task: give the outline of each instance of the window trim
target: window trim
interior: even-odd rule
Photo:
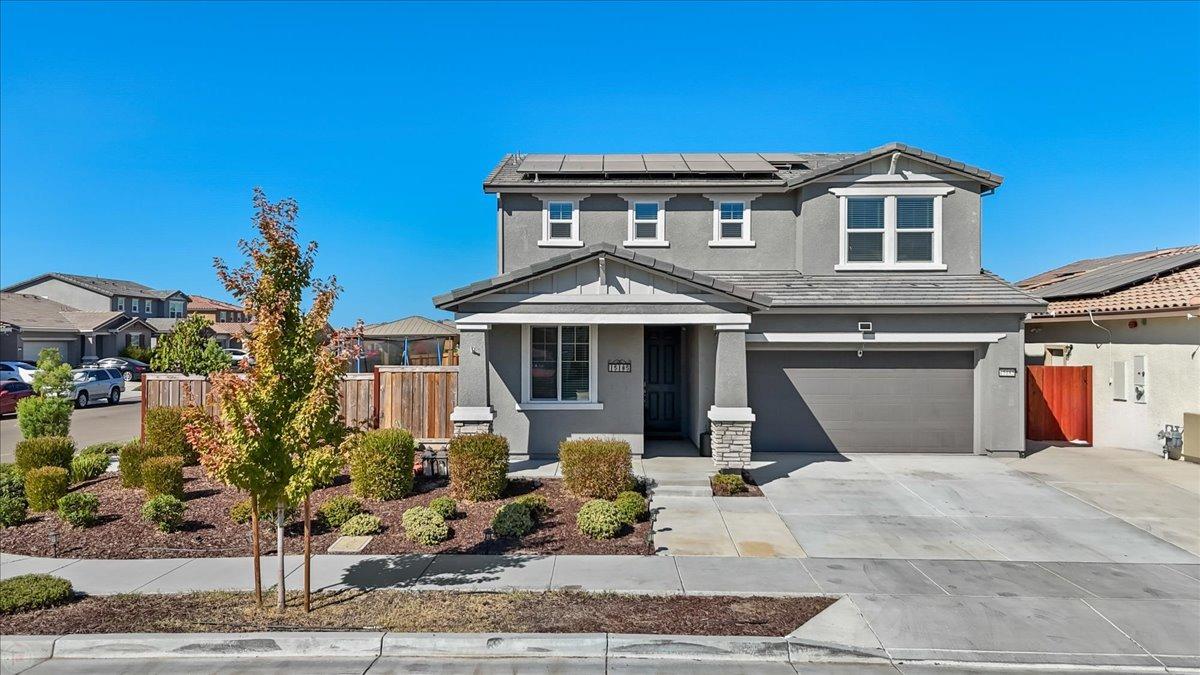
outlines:
[[[598,400],[598,360],[597,356],[598,328],[597,324],[571,323],[557,323],[551,324],[540,323],[536,324],[522,324],[521,381],[521,399],[516,405],[516,410],[521,411],[546,410],[603,410],[603,403]],[[561,330],[563,326],[585,326],[589,328],[589,399],[585,401],[535,400],[531,399],[532,380],[531,363],[531,327],[554,327],[558,329],[559,337],[557,359],[561,364]],[[560,366],[559,371],[559,396],[561,396],[561,375],[562,371]]]
[[[133,313],[141,313],[140,304],[140,300],[137,298],[131,298],[130,311]]]
[[[752,237],[752,202],[762,194],[728,193],[712,193],[702,195],[712,202],[712,238],[708,243],[709,247],[752,247],[756,245]],[[741,203],[743,207],[742,234],[741,238],[726,238],[721,236],[721,226],[720,209],[721,203],[730,203],[732,202]]]
[[[533,195],[542,202],[542,235],[538,243],[538,247],[580,247],[584,245],[580,238],[580,204],[586,195],[560,194],[553,194],[549,195]],[[572,203],[571,237],[567,239],[561,238],[550,238],[550,224],[549,207],[551,202],[558,203]]]
[[[872,271],[895,270],[922,271],[944,271],[949,267],[944,263],[942,247],[944,197],[954,192],[954,187],[912,186],[894,187],[882,186],[833,187],[828,191],[838,198],[839,224],[839,245],[838,262],[834,267],[835,271]],[[848,203],[850,197],[884,197],[884,225],[883,244],[884,260],[877,262],[848,262]],[[932,261],[910,262],[897,262],[897,197],[933,197]],[[913,232],[928,232],[922,228]]]
[[[665,235],[666,204],[675,194],[621,194],[621,198],[627,202],[627,236],[622,246],[629,248],[645,247],[650,248],[656,248],[668,247],[669,243]],[[657,205],[656,237],[652,238],[637,238],[636,233],[636,226],[638,222],[636,218],[636,207],[638,203],[653,203]]]
[[[125,311],[125,298],[122,296],[117,296],[116,301],[116,307],[117,311]]]
[[[167,302],[166,311],[168,318],[183,318],[186,312],[185,307],[185,303],[181,300],[173,299],[165,301]],[[177,314],[175,310],[177,306],[179,310]]]

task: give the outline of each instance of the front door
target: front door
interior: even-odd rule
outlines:
[[[660,435],[680,434],[681,430],[681,343],[679,327],[645,326],[645,346],[644,421],[646,433]]]

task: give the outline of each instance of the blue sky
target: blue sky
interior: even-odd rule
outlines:
[[[494,198],[481,193],[480,181],[504,152],[858,151],[897,139],[993,170],[1008,180],[985,204],[984,266],[1013,280],[1077,258],[1200,241],[1200,4],[1170,4],[588,4],[61,4],[4,2],[0,9],[0,284],[52,270],[111,276],[225,298],[211,268],[212,256],[236,257],[236,238],[249,234],[251,186],[301,202],[300,236],[320,241],[319,273],[336,274],[345,291],[333,321],[377,321],[433,311],[430,296],[495,272]]]

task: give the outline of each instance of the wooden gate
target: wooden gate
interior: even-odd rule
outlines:
[[[378,428],[405,428],[418,440],[428,441],[448,439],[453,436],[453,424],[450,419],[450,414],[456,406],[458,366],[379,366],[375,368],[376,379]]]
[[[1026,391],[1026,436],[1029,440],[1042,441],[1081,441],[1091,444],[1093,439],[1092,397],[1092,366],[1027,366]]]

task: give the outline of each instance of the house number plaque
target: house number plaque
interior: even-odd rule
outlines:
[[[1000,367],[998,370],[999,377],[1006,378],[1015,378],[1017,375],[1017,369],[1008,367]]]
[[[630,361],[618,359],[619,360],[609,360],[607,363],[607,370],[611,373],[632,373],[632,366]]]

